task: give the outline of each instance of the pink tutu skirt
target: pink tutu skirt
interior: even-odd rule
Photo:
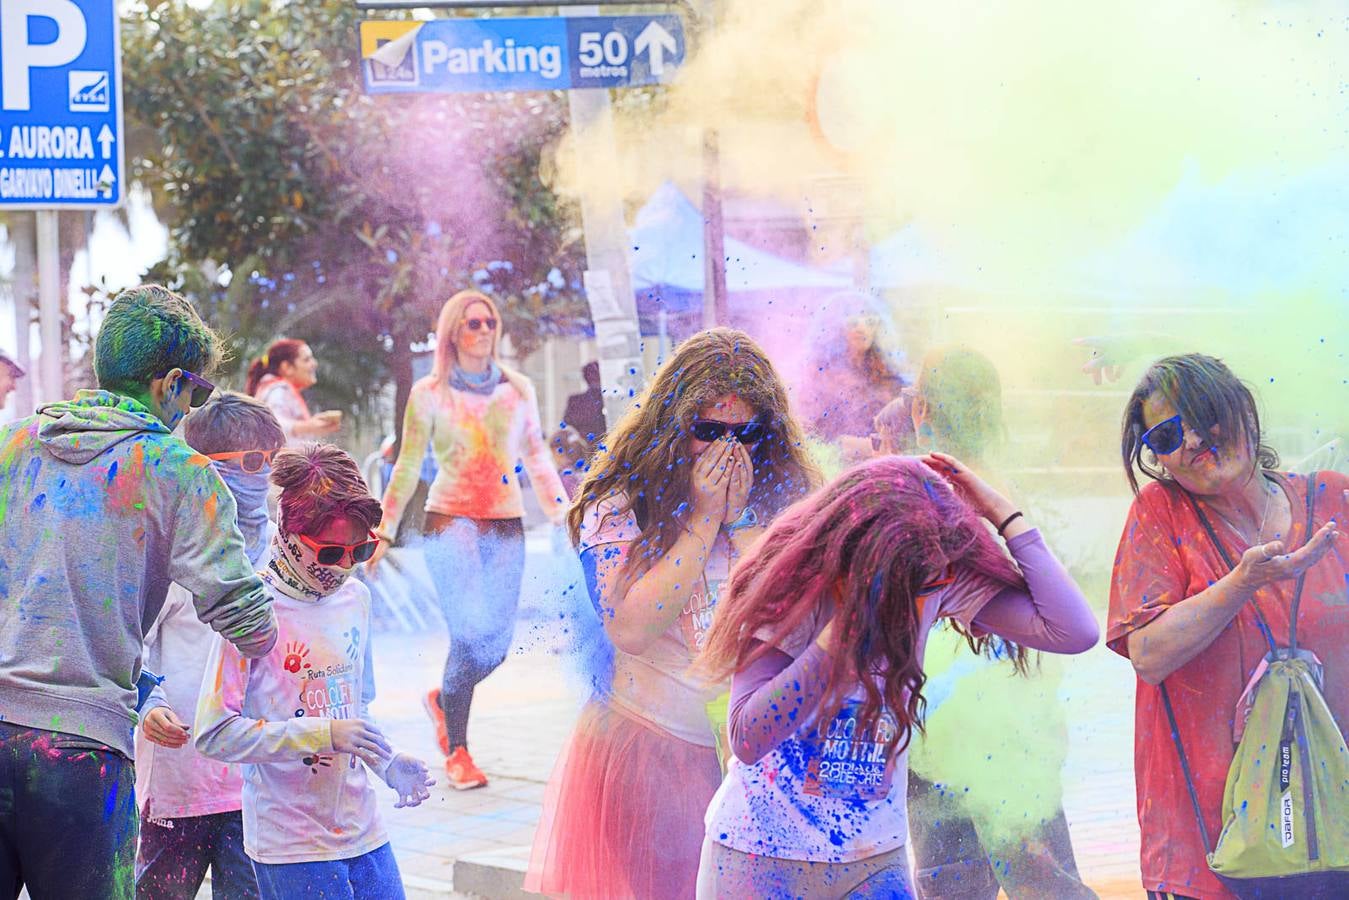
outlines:
[[[707,808],[722,778],[715,749],[688,743],[615,710],[600,700],[592,699],[583,709],[572,737],[561,755],[550,780],[524,886],[526,891],[583,900],[630,898],[692,898],[694,894]]]

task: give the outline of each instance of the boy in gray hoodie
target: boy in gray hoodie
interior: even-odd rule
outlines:
[[[26,883],[34,896],[133,898],[137,819],[133,796],[133,732],[144,632],[158,615],[171,581],[190,591],[197,616],[250,658],[267,654],[276,640],[276,618],[247,557],[236,519],[235,501],[208,460],[170,433],[191,408],[204,404],[213,387],[204,378],[220,360],[219,341],[186,300],[163,287],[148,285],[125,291],[110,305],[95,346],[95,370],[101,390],[87,390],[0,429],[0,894],[12,896]]]

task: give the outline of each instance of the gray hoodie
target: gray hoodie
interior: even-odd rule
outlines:
[[[192,450],[139,402],[102,391],[79,391],[74,400],[50,405],[0,430],[0,720],[19,725],[90,736],[132,757],[136,693],[144,634],[157,617],[171,581],[190,591],[198,617],[249,657],[265,656],[276,640],[276,624],[271,604],[248,560],[236,521],[235,501],[206,458]]]

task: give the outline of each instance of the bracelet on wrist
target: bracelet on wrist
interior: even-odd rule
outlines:
[[[1003,537],[1005,529],[1015,520],[1023,517],[1023,513],[1018,510],[1009,515],[996,529],[997,533],[1000,537]]]

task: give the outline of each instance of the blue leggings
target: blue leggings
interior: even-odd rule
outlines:
[[[293,900],[298,897],[312,900],[406,900],[398,865],[388,843],[358,857],[333,861],[280,864],[253,863],[262,900]]]

